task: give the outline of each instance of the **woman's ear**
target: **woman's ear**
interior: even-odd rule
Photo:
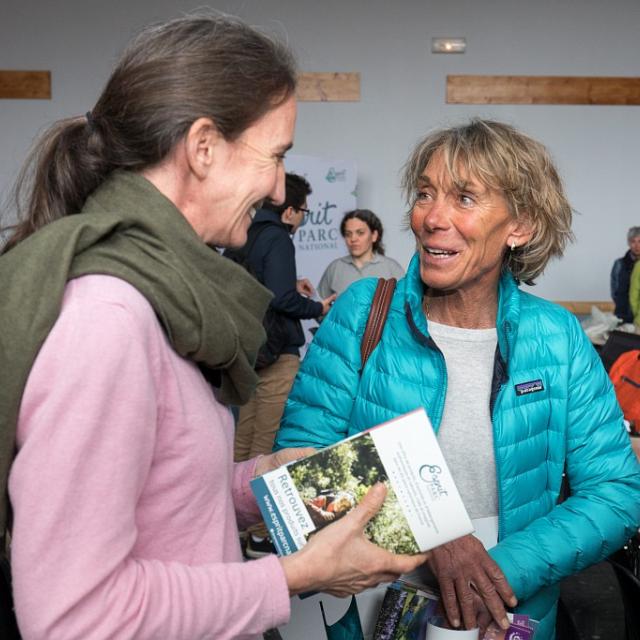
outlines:
[[[379,236],[379,234],[377,230],[373,230],[375,231],[372,231],[372,242],[374,245],[377,241]]]
[[[192,173],[199,179],[204,179],[211,170],[219,152],[221,144],[224,140],[214,123],[210,118],[200,117],[190,127],[185,138],[185,152],[187,163]]]
[[[527,217],[523,217],[516,221],[515,226],[507,237],[507,242],[508,248],[514,250],[528,243],[532,238],[534,231],[531,221]]]

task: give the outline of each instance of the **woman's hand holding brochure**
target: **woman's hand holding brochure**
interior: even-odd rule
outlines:
[[[488,555],[481,542],[472,535],[467,535],[433,549],[429,562],[430,568],[439,581],[442,602],[450,622],[454,627],[460,626],[461,615],[465,628],[469,629],[480,626],[483,631],[491,620],[491,616],[505,630],[509,625],[504,605],[513,606],[517,605],[517,600],[505,576],[493,559]]]
[[[318,531],[300,551],[280,558],[291,594],[293,595],[310,591],[322,591],[338,597],[354,594],[384,582],[391,582],[403,574],[412,571],[427,560],[430,554],[424,553],[413,555],[397,555],[383,549],[370,542],[364,534],[364,527],[380,509],[386,496],[386,487],[379,483],[372,487],[359,504],[340,520]]]

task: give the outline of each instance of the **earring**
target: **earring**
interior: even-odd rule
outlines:
[[[512,241],[511,245],[510,247],[512,253],[515,250],[516,246],[515,241]]]

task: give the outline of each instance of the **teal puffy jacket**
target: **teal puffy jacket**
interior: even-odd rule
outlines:
[[[612,386],[597,354],[574,316],[563,308],[519,290],[511,274],[503,274],[499,285],[498,340],[490,405],[492,415],[499,504],[499,543],[489,552],[505,574],[520,602],[517,609],[541,621],[536,640],[553,640],[559,580],[603,559],[622,545],[635,531],[640,521],[640,466],[632,451]],[[370,278],[357,282],[341,295],[319,329],[305,357],[288,400],[275,448],[298,446],[322,447],[419,407],[425,408],[437,432],[442,416],[448,379],[444,359],[429,335],[427,321],[422,310],[423,288],[415,256],[404,279],[398,283],[382,338],[360,375],[360,342],[377,281]],[[565,466],[571,487],[571,497],[557,505]]]

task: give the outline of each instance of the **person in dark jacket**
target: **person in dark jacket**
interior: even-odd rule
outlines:
[[[627,240],[629,249],[623,257],[616,259],[613,265],[610,279],[611,297],[615,304],[614,314],[626,323],[632,323],[634,320],[634,315],[630,305],[629,292],[631,274],[634,266],[640,255],[640,226],[635,226],[630,228],[627,234]]]
[[[257,236],[247,256],[248,265],[258,280],[275,295],[270,304],[277,313],[276,317],[284,332],[283,345],[275,362],[259,370],[259,383],[250,401],[240,409],[235,441],[235,461],[244,461],[256,455],[271,453],[275,433],[278,428],[287,396],[299,367],[299,349],[305,342],[301,319],[318,318],[326,314],[335,296],[330,296],[320,302],[309,297],[315,293],[308,279],[298,280],[295,259],[295,248],[292,238],[303,220],[307,209],[307,197],[311,192],[311,187],[305,179],[289,172],[286,176],[284,203],[277,205],[268,200],[256,213],[251,227],[265,227]]]
[[[310,299],[314,292],[312,285],[307,279],[298,280],[295,259],[295,248],[292,238],[303,220],[307,209],[307,197],[312,191],[308,181],[296,174],[288,173],[286,177],[284,202],[277,205],[268,200],[256,213],[248,236],[256,237],[246,257],[249,267],[258,280],[275,295],[270,304],[283,331],[283,345],[275,362],[259,370],[259,382],[249,402],[240,408],[235,438],[234,457],[236,462],[244,461],[261,454],[270,453],[288,395],[299,367],[299,349],[305,342],[301,319],[319,318],[327,313],[336,295],[330,296],[321,301]],[[264,528],[259,525],[252,529],[246,552],[251,557],[258,557],[271,550]]]

